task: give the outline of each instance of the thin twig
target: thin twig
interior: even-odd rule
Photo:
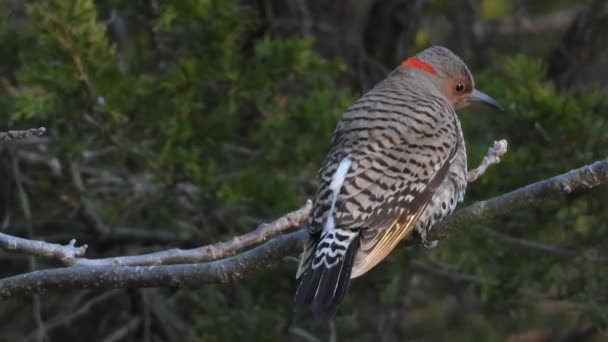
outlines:
[[[493,146],[489,148],[487,153],[478,167],[474,169],[469,171],[467,175],[467,180],[469,183],[473,182],[479,178],[486,171],[488,167],[494,164],[498,164],[500,161],[500,157],[507,152],[508,145],[507,141],[503,139],[504,140],[495,141]]]
[[[72,240],[66,245],[26,239],[5,234],[0,232],[0,247],[11,252],[22,253],[34,256],[57,259],[68,265],[72,264],[76,258],[83,256],[87,248],[87,244],[79,247],[75,246],[76,241]]]
[[[113,342],[122,341],[126,336],[137,328],[141,323],[141,319],[138,317],[134,317],[121,327],[117,329],[113,330],[111,334],[102,340],[104,342]]]
[[[95,306],[106,301],[111,298],[124,292],[120,290],[111,290],[103,293],[98,296],[94,297],[81,305],[73,312],[68,314],[60,315],[51,320],[46,323],[46,327],[47,331],[52,330],[58,327],[69,325],[73,321],[78,318],[88,313]],[[38,329],[24,339],[24,341],[28,341],[33,340],[39,333]]]
[[[193,264],[149,266],[114,266],[61,268],[37,271],[6,278],[0,280],[0,298],[8,298],[29,295],[51,290],[82,288],[133,288],[167,286],[198,286],[209,283],[224,283],[239,280],[260,269],[279,263],[284,257],[299,251],[307,233],[302,229],[291,233],[281,234],[256,247],[227,258],[208,262]],[[438,240],[447,236],[450,232],[467,227],[519,209],[542,205],[546,198],[563,199],[572,193],[584,191],[608,182],[608,160],[603,160],[521,188],[485,201],[478,202],[456,212],[437,225],[429,232],[428,237],[433,240]],[[309,214],[302,214],[299,223],[303,222]],[[286,223],[283,229],[291,228],[292,223]]]
[[[456,282],[469,282],[482,285],[488,285],[494,287],[516,290],[519,294],[536,299],[547,299],[552,297],[547,294],[543,294],[535,291],[523,288],[517,288],[494,279],[482,278],[474,275],[462,273],[440,265],[433,265],[423,261],[414,260],[409,264],[416,269],[438,276],[450,279]]]
[[[151,333],[151,327],[152,321],[149,295],[147,289],[143,289],[140,291],[138,291],[141,298],[142,303],[143,329],[143,339],[142,337],[143,342],[150,342],[152,334]]]
[[[576,252],[571,250],[534,241],[527,240],[523,239],[515,238],[503,233],[494,230],[486,227],[481,226],[477,228],[482,232],[504,243],[523,248],[537,250],[543,252],[554,254],[558,256],[571,258],[570,257],[576,256]]]
[[[104,238],[109,234],[110,230],[96,212],[92,209],[92,205],[86,196],[84,183],[82,176],[80,165],[76,162],[72,162],[70,165],[70,172],[72,183],[77,190],[78,194],[78,213],[83,222],[99,237]]]
[[[11,164],[13,176],[16,184],[18,198],[21,209],[26,222],[27,237],[32,238],[33,236],[33,227],[31,207],[30,205],[29,198],[23,186],[22,176],[17,158],[13,150],[11,153]],[[32,297],[33,306],[32,307],[34,319],[36,323],[37,329],[36,337],[38,341],[49,341],[46,327],[42,318],[42,312],[39,294],[33,294]],[[36,260],[32,254],[28,260],[30,272],[36,270]]]
[[[535,241],[512,237],[508,235],[483,226],[477,228],[482,232],[504,243],[514,246],[527,249],[534,250],[541,252],[550,253],[560,257],[571,258],[581,255],[585,259],[590,262],[599,263],[608,262],[608,258],[600,257],[595,257],[590,255],[582,254],[574,250],[551,245]]]
[[[305,341],[310,342],[322,342],[320,341],[322,340],[315,336],[311,333],[299,327],[293,327],[289,329],[289,333],[290,333],[301,338]]]
[[[286,230],[292,228],[297,227],[305,222],[312,208],[312,201],[307,201],[305,205],[299,209],[285,215],[271,223],[261,225],[255,230],[240,236],[235,237],[229,240],[197,248],[189,249],[174,249],[158,252],[139,255],[96,259],[77,258],[70,265],[83,267],[86,266],[127,266],[131,265],[135,266],[156,265],[179,264],[202,262],[224,258],[235,254],[242,249],[264,242],[268,238]]]

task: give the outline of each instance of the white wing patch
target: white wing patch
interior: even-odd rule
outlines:
[[[331,205],[324,228],[321,235],[320,242],[315,252],[315,257],[311,266],[315,268],[324,263],[327,268],[333,267],[340,261],[340,257],[345,253],[348,246],[357,233],[340,229],[339,231],[335,229],[334,213],[337,197],[342,187],[348,172],[352,164],[352,160],[348,158],[344,158],[340,163],[336,171],[332,177],[329,187],[332,192],[332,196]],[[338,246],[337,248],[333,249],[331,245]]]
[[[339,166],[333,176],[329,187],[332,192],[332,198],[331,205],[327,220],[324,228],[324,232],[333,232],[335,229],[335,225],[333,216],[335,207],[336,200],[348,172],[352,164],[352,160],[348,158],[344,158],[340,163]]]
[[[340,163],[340,164],[333,176],[330,184],[330,188],[333,192],[332,208],[335,203],[336,198],[339,191],[342,186],[346,176],[352,164],[352,160],[348,158],[344,158]]]

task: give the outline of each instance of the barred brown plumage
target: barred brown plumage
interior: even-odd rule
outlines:
[[[294,319],[309,306],[317,319],[323,320],[332,317],[348,288],[350,279],[366,273],[388,255],[402,239],[413,232],[417,232],[426,246],[435,245],[426,240],[426,233],[436,223],[451,213],[464,196],[467,170],[465,143],[455,110],[477,101],[500,107],[493,99],[474,88],[474,79],[463,61],[444,47],[431,47],[406,60],[385,79],[355,102],[342,116],[332,137],[332,146],[318,174],[318,185],[308,226],[309,238],[305,244],[297,274],[299,283],[295,298]]]

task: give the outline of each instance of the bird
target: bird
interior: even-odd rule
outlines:
[[[341,115],[331,139],[331,146],[317,175],[318,184],[315,192],[311,214],[306,224],[307,236],[296,275],[297,287],[291,319],[291,325],[308,309],[316,320],[322,322],[332,319],[349,286],[351,279],[363,275],[388,256],[400,241],[416,233],[427,248],[436,247],[437,241],[427,241],[427,234],[434,225],[453,212],[457,204],[463,200],[467,183],[467,160],[465,143],[459,119],[455,111],[476,102],[483,103],[502,110],[499,102],[476,88],[473,77],[464,61],[447,48],[440,46],[432,46],[405,60],[384,79],[357,100]]]

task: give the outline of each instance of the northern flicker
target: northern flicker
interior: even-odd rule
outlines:
[[[435,45],[405,60],[382,81],[359,99],[343,114],[332,136],[332,145],[318,174],[318,184],[308,225],[308,236],[297,272],[298,288],[295,297],[294,318],[309,307],[317,320],[325,320],[331,318],[346,292],[351,279],[366,273],[388,255],[403,238],[417,231],[425,245],[433,247],[434,243],[427,241],[426,234],[435,224],[451,213],[463,198],[466,186],[467,164],[465,145],[460,123],[455,111],[474,102],[480,102],[502,109],[496,101],[484,93],[475,89],[473,77],[465,63],[447,48]]]

